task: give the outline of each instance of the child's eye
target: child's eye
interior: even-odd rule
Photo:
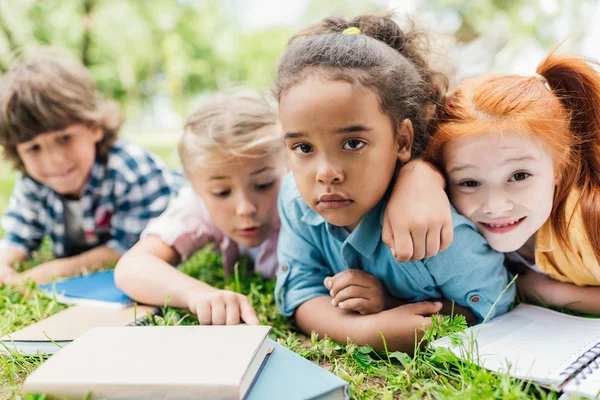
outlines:
[[[225,190],[214,192],[211,193],[216,197],[223,198],[224,198],[228,196],[231,192],[231,190],[227,189],[229,190]]]
[[[361,148],[365,146],[366,144],[364,141],[355,139],[350,139],[344,143],[343,148],[345,150],[356,150]]]
[[[298,154],[308,154],[312,152],[313,151],[313,147],[311,145],[303,143],[299,143],[301,144],[294,145],[292,148],[292,150]]]
[[[530,177],[532,175],[526,172],[518,172],[514,174],[513,174],[509,181],[513,182],[516,181],[523,181]]]
[[[36,153],[40,151],[41,149],[42,148],[38,145],[33,145],[26,149],[26,152],[31,153]]]
[[[69,142],[71,139],[71,135],[67,134],[66,134],[59,137],[59,141],[61,144],[65,144]]]
[[[480,186],[480,183],[476,181],[472,180],[467,180],[459,183],[459,186],[471,188]]]
[[[257,185],[255,186],[256,190],[261,191],[266,191],[272,187],[275,183],[275,181],[273,181],[266,183]]]

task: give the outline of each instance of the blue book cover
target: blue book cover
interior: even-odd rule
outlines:
[[[49,296],[54,297],[59,301],[66,304],[92,305],[109,307],[122,308],[129,306],[134,302],[130,298],[116,286],[114,279],[114,270],[107,270],[76,277],[69,278],[48,284],[39,285],[38,288],[46,292]]]
[[[272,399],[301,400],[340,400],[349,398],[347,382],[337,376],[270,339],[269,343],[274,349],[258,375],[249,393],[245,400],[268,400]]]

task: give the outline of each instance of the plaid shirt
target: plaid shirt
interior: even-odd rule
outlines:
[[[175,195],[184,182],[183,177],[179,174],[172,172],[160,159],[137,144],[119,139],[104,160],[97,157],[81,199],[82,222],[86,245],[89,249],[105,244],[122,254],[135,244],[149,221],[158,216],[165,210],[171,197]],[[44,236],[49,236],[52,242],[53,252],[56,257],[72,256],[76,252],[65,233],[65,199],[47,186],[41,184],[27,176],[23,175],[18,179],[11,195],[9,205],[1,221],[5,234],[0,241],[0,248],[17,247],[29,254],[38,248]]]

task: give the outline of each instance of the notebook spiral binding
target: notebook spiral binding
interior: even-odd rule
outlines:
[[[565,376],[574,380],[576,384],[580,384],[581,381],[586,379],[589,376],[593,374],[595,370],[600,369],[600,342],[597,343],[578,358],[559,375]]]
[[[157,307],[152,310],[144,314],[126,326],[146,326],[150,325],[152,321],[150,320],[155,316],[159,315],[163,312],[162,311],[160,307]]]

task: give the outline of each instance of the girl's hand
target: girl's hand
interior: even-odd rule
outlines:
[[[0,287],[7,285],[15,286],[19,285],[22,281],[22,277],[18,274],[14,268],[8,265],[0,264]]]
[[[445,182],[440,172],[428,163],[418,159],[410,162],[401,169],[385,211],[383,223],[382,240],[391,250],[395,258],[400,262],[415,260],[431,257],[444,250],[452,243],[453,231],[450,203],[444,190]]]
[[[247,297],[241,294],[226,290],[212,290],[210,291],[193,291],[188,294],[187,299],[188,308],[195,314],[196,314],[201,325],[234,325],[244,323],[251,325],[259,325],[260,323],[254,310]]]
[[[340,272],[332,277],[325,278],[324,283],[325,287],[330,290],[333,305],[345,310],[354,311],[364,315],[378,313],[386,309],[390,308],[393,298],[387,292],[377,277],[363,270],[351,269]]]

